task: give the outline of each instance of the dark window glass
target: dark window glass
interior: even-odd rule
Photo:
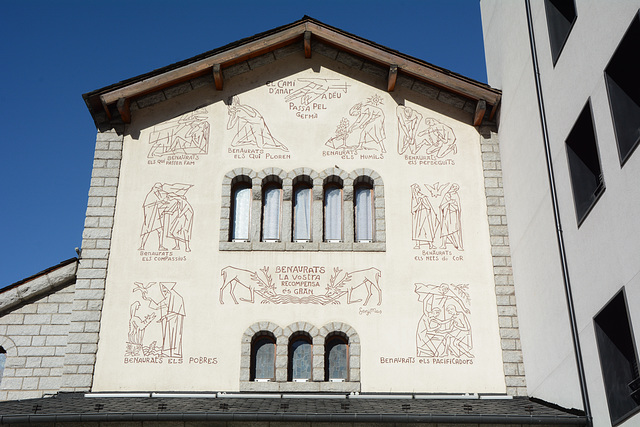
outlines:
[[[638,371],[638,359],[631,327],[629,320],[625,295],[621,290],[595,318],[595,325],[596,337],[611,421],[615,424],[621,422],[625,418],[640,409],[640,377]]]
[[[640,142],[640,86],[638,82],[638,75],[636,62],[640,43],[640,21],[637,14],[605,70],[605,75],[611,111],[613,119],[619,155],[621,164],[623,164]]]
[[[576,212],[579,224],[582,222],[604,189],[604,182],[601,169],[593,122],[589,103],[587,103],[566,140],[567,153],[574,199]]]
[[[348,344],[345,338],[341,336],[332,336],[334,337],[327,338],[325,346],[325,380],[340,379],[347,381],[348,377]]]
[[[551,52],[554,65],[557,61],[570,32],[573,24],[577,17],[574,0],[545,0],[545,5]]]
[[[310,338],[305,335],[297,335],[290,340],[289,349],[289,380],[304,379],[311,380],[312,368],[312,344]]]
[[[275,380],[275,366],[276,344],[274,338],[269,336],[262,336],[255,339],[252,345],[251,370],[251,380],[260,379],[266,379]]]

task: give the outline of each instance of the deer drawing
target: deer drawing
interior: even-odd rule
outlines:
[[[367,305],[372,294],[372,287],[376,289],[378,294],[378,305],[381,305],[382,299],[382,292],[378,282],[381,275],[381,271],[372,267],[371,268],[345,273],[343,280],[352,282],[348,289],[347,296],[347,303],[350,304],[362,301],[362,298],[353,300],[352,295],[353,291],[363,286],[363,284],[367,292],[366,298],[363,304],[363,307]]]
[[[235,288],[238,284],[249,290],[250,299],[239,298],[241,301],[253,303],[255,296],[255,289],[252,283],[257,276],[256,272],[237,268],[231,266],[227,266],[221,270],[221,274],[223,282],[220,288],[220,303],[224,305],[223,297],[223,293],[227,285],[230,289],[230,294],[235,304],[239,304],[235,295]]]

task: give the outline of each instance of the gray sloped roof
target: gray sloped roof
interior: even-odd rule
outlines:
[[[586,418],[581,411],[569,410],[528,397],[498,398],[477,395],[461,398],[443,396],[413,395],[382,396],[370,395],[287,395],[197,394],[182,394],[171,397],[150,393],[132,394],[108,395],[76,393],[60,393],[51,397],[14,401],[0,402],[0,423],[117,422],[134,421],[248,422],[252,421],[285,422],[397,423],[516,424],[559,425],[586,425]]]

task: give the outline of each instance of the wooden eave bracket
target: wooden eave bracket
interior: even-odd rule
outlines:
[[[475,126],[479,126],[482,122],[486,112],[487,108],[486,101],[482,99],[481,99],[477,101],[474,117],[473,124]]]
[[[131,123],[130,100],[126,98],[121,98],[117,101],[116,105],[119,113],[124,123],[129,124]]]
[[[398,66],[395,64],[391,64],[389,70],[388,81],[388,85],[387,89],[389,93],[390,92],[394,91],[397,79],[398,70]]]
[[[216,90],[220,91],[223,90],[223,81],[222,68],[220,63],[218,63],[213,65],[212,69]]]
[[[312,55],[311,48],[311,31],[305,31],[304,34],[304,48],[305,58],[310,59]]]

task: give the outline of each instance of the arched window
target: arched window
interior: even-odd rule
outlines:
[[[289,342],[288,381],[310,381],[312,378],[312,341],[310,336],[305,333],[297,333],[292,336]]]
[[[325,381],[348,381],[348,374],[349,368],[348,364],[349,356],[349,350],[348,341],[345,336],[336,334],[327,337],[325,341]]]
[[[365,183],[361,183],[356,185],[354,193],[355,193],[355,242],[369,242],[373,241],[374,232],[373,205],[373,187],[369,184]]]
[[[276,341],[273,335],[262,332],[255,335],[252,341],[251,352],[250,381],[275,381],[275,375]]]
[[[280,241],[281,221],[282,191],[281,184],[273,183],[265,184],[263,191],[262,230],[262,241]]]
[[[6,351],[1,345],[0,348],[0,383],[1,383],[5,366],[6,360],[6,355],[7,357]]]
[[[231,241],[249,241],[250,216],[251,206],[251,184],[244,182],[240,182],[232,187],[232,203],[231,216],[232,220],[231,229]]]
[[[310,184],[306,183],[300,183],[294,187],[293,214],[293,232],[292,241],[311,241],[312,207],[312,188]]]
[[[342,229],[343,195],[342,187],[339,184],[331,183],[324,187],[324,240],[330,242],[337,242],[342,241]]]

